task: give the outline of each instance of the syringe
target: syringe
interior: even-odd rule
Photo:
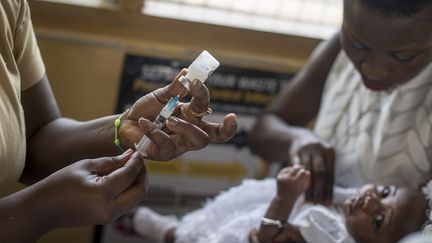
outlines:
[[[171,98],[168,102],[163,108],[159,114],[156,118],[153,123],[156,127],[156,128],[161,129],[165,123],[166,119],[171,115],[179,102],[179,97],[178,95],[176,96]],[[151,140],[145,135],[144,135],[139,142],[139,143],[135,145],[136,149],[144,156],[147,156],[147,150],[151,142]]]
[[[181,76],[179,79],[180,83],[187,89],[189,90],[192,82],[196,79],[204,83],[206,80],[220,64],[208,51],[204,50],[192,63],[188,68],[188,72],[185,76]],[[166,119],[171,115],[179,101],[179,96],[177,95],[169,100],[169,101],[157,117],[154,122],[157,128],[162,128],[165,123]],[[139,142],[135,147],[143,156],[147,156],[147,150],[151,142],[151,141],[145,134]]]

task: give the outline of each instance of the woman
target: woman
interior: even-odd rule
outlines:
[[[431,167],[432,155],[429,150],[432,144],[431,127],[432,87],[432,2],[421,0],[412,1],[404,0],[395,1],[353,0],[344,0],[343,24],[339,33],[318,48],[312,56],[309,62],[283,90],[257,122],[250,138],[250,144],[253,151],[269,161],[284,161],[299,162],[312,172],[313,177],[311,189],[315,194],[308,197],[317,202],[330,202],[334,171],[336,185],[344,187],[357,187],[368,183],[417,187],[431,178]],[[315,131],[303,127],[317,115]]]
[[[154,119],[171,96],[178,94],[183,88],[177,79],[187,71],[182,70],[173,83],[139,99],[128,112],[120,116],[110,116],[83,122],[65,118],[61,116],[45,73],[45,68],[36,41],[31,23],[28,3],[24,0],[0,0],[0,178],[0,242],[34,242],[42,235],[52,229],[106,223],[126,212],[141,202],[145,196],[147,181],[145,167],[141,156],[130,149],[121,155],[113,157],[100,157],[119,154],[118,145],[123,149],[132,148],[145,133],[153,143],[149,146],[147,159],[168,160],[187,151],[199,149],[207,145],[209,141],[223,141],[232,136],[236,130],[235,114],[225,116],[224,124],[212,124],[201,120],[201,114],[205,114],[209,103],[208,89],[198,81],[190,88],[194,99],[189,103],[180,104],[174,117],[168,118],[167,126],[162,130],[156,128],[150,121]],[[19,179],[32,185],[16,193],[11,193]]]
[[[259,119],[250,137],[250,146],[253,151],[269,161],[289,161],[302,164],[311,174],[312,178],[307,199],[317,202],[328,204],[332,203],[333,186],[345,188],[358,188],[366,184],[389,185],[417,188],[432,178],[431,168],[432,154],[430,149],[432,145],[431,127],[432,115],[432,0],[344,0],[343,24],[340,32],[316,50],[308,63],[284,89]],[[160,241],[171,242],[175,239],[187,239],[191,242],[205,241],[210,232],[225,232],[212,242],[228,242],[221,240],[230,233],[222,230],[241,220],[238,212],[245,209],[243,203],[246,199],[250,215],[255,216],[254,210],[261,210],[256,205],[264,201],[270,204],[268,180],[252,182],[248,181],[226,193],[222,194],[202,209],[189,213],[179,226],[175,219],[161,217],[148,210],[139,210],[134,218],[135,228],[142,235],[151,235]],[[318,114],[314,132],[303,127]],[[163,225],[157,233],[145,230],[149,223],[156,225]],[[193,233],[199,224],[201,234]],[[248,232],[241,231],[243,237]],[[226,214],[217,212],[231,212]]]

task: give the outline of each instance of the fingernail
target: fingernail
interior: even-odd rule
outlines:
[[[123,153],[122,155],[128,155],[132,153],[133,149],[130,148],[128,149],[124,152]]]
[[[167,119],[169,123],[173,126],[177,126],[179,122],[179,119],[175,117],[171,116],[169,117],[167,118],[169,119]]]
[[[202,83],[202,82],[197,79],[196,79],[192,82],[192,86],[197,89],[201,87]]]
[[[232,123],[231,121],[231,126],[233,127],[237,126],[237,122],[235,119]]]
[[[139,125],[143,128],[147,126],[147,123],[145,119],[141,117],[140,119],[139,117],[138,123],[139,121]]]

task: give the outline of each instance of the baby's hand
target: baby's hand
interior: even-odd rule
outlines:
[[[282,199],[296,200],[301,194],[305,192],[309,185],[310,181],[310,172],[305,169],[300,165],[296,165],[292,167],[287,167],[283,169],[278,173],[277,178],[277,196]]]

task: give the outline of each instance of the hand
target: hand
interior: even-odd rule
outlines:
[[[288,223],[289,224],[284,224],[283,228],[275,235],[271,241],[263,240],[260,241],[259,236],[259,232],[257,229],[253,228],[249,233],[249,242],[252,243],[284,243],[288,242],[299,243],[306,243],[306,242],[300,232],[295,226]]]
[[[229,114],[225,116],[222,124],[211,123],[204,121],[199,117],[194,116],[191,112],[199,113],[207,111],[209,104],[209,92],[206,86],[201,82],[197,80],[193,81],[190,90],[193,97],[190,103],[180,103],[171,117],[167,119],[166,127],[161,130],[155,128],[151,121],[153,121],[171,97],[178,95],[182,98],[187,94],[187,90],[183,86],[178,80],[182,75],[186,75],[187,70],[183,69],[177,76],[172,83],[167,86],[154,91],[139,99],[133,106],[120,127],[120,139],[125,147],[132,148],[141,139],[144,134],[148,136],[152,142],[147,152],[146,158],[158,160],[169,160],[187,151],[200,149],[206,146],[210,142],[224,142],[231,138],[237,130],[236,118],[235,114]]]
[[[298,228],[288,223],[284,225],[282,230],[274,237],[273,242],[274,243],[284,243],[288,242],[301,243],[306,243],[305,239],[303,237],[300,232]]]
[[[298,163],[304,166],[306,170],[310,171],[312,177],[310,187],[306,193],[306,201],[310,201],[327,205],[331,204],[333,195],[334,173],[334,151],[331,145],[308,130],[304,130],[306,131],[299,136],[293,141],[290,150],[290,154],[291,160],[294,164]]]
[[[254,228],[250,230],[249,235],[249,243],[260,243],[260,241],[258,239],[258,230],[255,228]]]
[[[147,188],[147,179],[145,167],[141,156],[136,152],[129,150],[119,156],[82,160],[60,170],[34,185],[34,191],[38,196],[33,205],[42,216],[45,223],[50,224],[48,228],[72,227],[93,224],[105,224],[115,219],[135,207],[144,199]]]
[[[295,201],[301,194],[305,192],[309,185],[310,181],[310,173],[301,166],[299,165],[294,165],[296,166],[283,168],[277,175],[277,196],[282,199],[287,199]]]

